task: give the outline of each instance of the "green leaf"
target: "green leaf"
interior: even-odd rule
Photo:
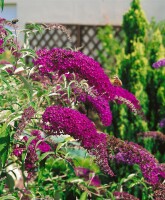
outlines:
[[[56,153],[52,152],[47,152],[43,154],[42,154],[39,159],[38,162],[40,162],[44,159],[49,155],[54,155]]]
[[[69,85],[68,84],[67,91],[68,99],[70,99],[71,90]]]
[[[22,168],[24,168],[24,163],[27,155],[27,151],[24,150],[22,153],[21,158],[22,164]]]
[[[21,49],[20,52],[25,53],[26,53],[26,55],[30,56],[34,58],[35,58],[36,54],[34,50],[30,49]]]
[[[60,143],[57,145],[56,152],[57,153],[61,148],[61,147],[65,145],[67,143]]]
[[[70,137],[66,137],[65,140],[66,142],[71,141],[76,141],[72,138],[74,137],[68,136]]]
[[[4,166],[8,156],[8,152],[10,141],[10,134],[9,136],[10,131],[6,124],[3,124],[2,128],[1,126],[0,129],[0,162],[3,168],[3,166]]]
[[[24,85],[27,90],[27,91],[29,94],[30,101],[32,101],[32,97],[33,91],[32,86],[30,84],[23,76],[19,75],[20,78],[24,84]]]
[[[17,200],[17,198],[13,196],[9,195],[5,196],[0,197],[0,200]]]
[[[87,192],[83,192],[81,196],[80,195],[80,200],[87,200],[88,194]]]
[[[76,177],[74,178],[69,178],[67,181],[67,182],[72,183],[82,183],[84,181],[81,179]]]
[[[4,5],[4,0],[1,0],[1,11],[3,11]]]
[[[37,137],[35,136],[31,136],[28,140],[26,144],[26,148],[28,148],[29,145],[32,141],[33,140]]]
[[[14,182],[13,177],[9,174],[7,174],[6,183],[9,188],[10,192],[13,192],[14,190]]]

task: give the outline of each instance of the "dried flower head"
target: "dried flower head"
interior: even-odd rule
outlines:
[[[25,109],[24,110],[21,118],[19,122],[18,126],[15,136],[16,140],[18,137],[22,132],[26,126],[30,121],[33,116],[34,116],[35,112],[34,108],[31,106]]]
[[[155,187],[154,192],[154,200],[164,200],[165,198],[165,184],[159,184]]]
[[[120,192],[116,191],[112,194],[114,195],[116,200],[140,200],[138,198],[130,194],[125,192]]]

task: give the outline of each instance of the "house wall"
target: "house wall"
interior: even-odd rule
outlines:
[[[78,24],[99,25],[103,25],[109,23],[113,25],[120,25],[122,22],[122,15],[128,10],[131,0],[45,0],[5,0],[6,6],[10,4],[16,5],[16,10],[17,14],[16,15],[19,21],[22,26],[27,22],[37,22],[50,23],[73,24]],[[142,0],[141,2],[144,10],[149,21],[153,17],[155,17],[156,21],[165,20],[165,0]]]

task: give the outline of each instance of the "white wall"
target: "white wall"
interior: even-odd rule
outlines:
[[[16,4],[7,4],[2,12],[0,10],[1,14],[0,12],[0,17],[4,18],[8,20],[13,20],[11,19],[17,18],[17,11]]]
[[[27,22],[59,23],[64,24],[87,24],[103,25],[109,23],[115,25],[120,25],[122,22],[122,15],[128,10],[131,0],[5,0],[5,4],[10,4],[17,3],[17,16],[20,22],[21,26]],[[157,21],[161,20],[165,20],[165,0],[141,0],[143,9],[144,9],[148,19],[149,21],[153,15]],[[4,10],[5,13],[5,7]]]

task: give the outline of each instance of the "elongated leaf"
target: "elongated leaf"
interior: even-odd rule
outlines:
[[[32,141],[33,140],[37,137],[35,136],[31,136],[28,140],[26,144],[26,148],[28,148],[29,145]]]
[[[65,145],[67,143],[60,143],[57,145],[56,152],[57,153],[61,148],[61,147]]]
[[[71,90],[69,85],[67,88],[67,91],[68,99],[70,99]]]
[[[20,52],[28,52],[34,55],[35,55],[35,51],[31,49],[21,49]]]
[[[0,162],[2,166],[4,166],[8,156],[8,152],[10,141],[9,129],[6,124],[3,124],[2,128],[1,126],[0,129]]]
[[[84,182],[83,179],[75,177],[74,178],[70,178],[66,181],[69,183],[80,183]]]
[[[1,0],[1,9],[3,12],[4,4],[4,0]]]
[[[9,195],[4,196],[0,197],[0,200],[17,200],[17,198],[13,196]]]
[[[6,183],[11,193],[12,192],[14,191],[14,182],[13,177],[9,174],[7,174]]]
[[[83,192],[81,196],[80,195],[80,200],[87,200],[88,193],[87,192]]]
[[[30,84],[23,76],[19,75],[20,78],[24,84],[25,87],[29,94],[30,101],[32,101],[32,97],[33,91],[32,86]]]
[[[43,154],[42,154],[38,161],[40,162],[44,159],[49,155],[54,155],[56,153],[52,152],[47,152]]]

